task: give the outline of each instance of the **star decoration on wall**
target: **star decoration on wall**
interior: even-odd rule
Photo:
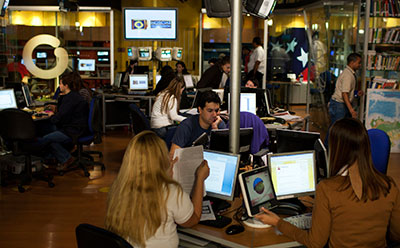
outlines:
[[[280,41],[278,41],[275,43],[270,42],[271,46],[272,46],[272,48],[271,52],[275,50],[278,51],[280,50],[282,45],[278,42]]]
[[[297,59],[298,60],[302,62],[302,67],[304,68],[308,61],[308,53],[306,53],[303,49],[302,47],[301,50],[301,56],[298,56]]]
[[[287,43],[287,47],[286,52],[287,53],[291,51],[292,52],[294,52],[295,48],[298,43],[296,40],[296,38],[295,38],[289,43]]]

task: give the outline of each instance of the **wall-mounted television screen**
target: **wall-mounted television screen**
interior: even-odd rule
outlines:
[[[95,71],[95,59],[79,59],[78,62],[78,70],[81,71]]]
[[[124,39],[148,39],[169,40],[173,40],[177,39],[177,8],[124,8]]]
[[[109,51],[97,51],[97,56],[109,56]]]
[[[36,58],[39,59],[43,58],[47,58],[47,52],[37,52],[36,54]]]

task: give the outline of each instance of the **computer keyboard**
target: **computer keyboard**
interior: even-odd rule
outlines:
[[[283,220],[284,220],[301,229],[309,229],[311,228],[312,218],[312,213],[304,213],[306,214],[302,214],[284,218]]]

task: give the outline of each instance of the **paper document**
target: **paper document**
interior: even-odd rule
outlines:
[[[174,158],[178,157],[178,160],[174,166],[173,171],[173,179],[179,182],[186,193],[190,194],[195,180],[195,172],[198,166],[202,163],[203,159],[203,146],[199,145],[201,146],[197,146],[177,149],[174,154]]]
[[[201,216],[200,221],[211,220],[216,220],[215,215],[212,208],[211,204],[209,200],[205,200],[207,201],[203,201],[202,208],[202,212]]]

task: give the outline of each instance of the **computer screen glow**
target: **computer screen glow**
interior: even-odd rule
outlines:
[[[166,50],[162,50],[161,53],[161,58],[164,59],[170,59],[171,57],[171,50],[169,49],[164,49]]]
[[[133,75],[129,75],[129,89],[132,90],[147,90],[148,88],[148,75],[144,74],[131,74]]]
[[[14,91],[13,89],[3,89],[5,90],[0,90],[0,110],[6,109],[9,108],[17,108],[17,104],[15,96]]]
[[[95,71],[95,59],[79,59],[78,62],[78,70],[81,71]]]

